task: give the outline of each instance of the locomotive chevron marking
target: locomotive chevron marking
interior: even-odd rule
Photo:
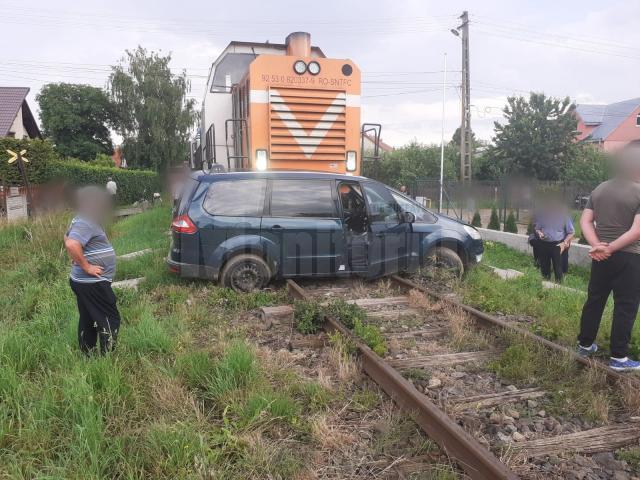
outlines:
[[[294,114],[281,96],[277,89],[271,89],[271,98],[278,103],[278,109],[274,111],[287,128],[307,158],[311,158],[317,150],[331,128],[340,115],[344,113],[344,98],[337,96],[327,108],[327,109],[310,133],[308,133],[298,121]]]

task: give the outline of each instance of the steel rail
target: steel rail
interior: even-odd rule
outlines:
[[[552,351],[569,356],[577,362],[587,367],[594,368],[605,374],[609,380],[615,383],[627,383],[631,382],[640,385],[640,381],[636,378],[612,370],[605,365],[593,359],[586,358],[579,355],[574,351],[566,347],[553,342],[522,328],[510,324],[494,316],[481,311],[475,308],[445,296],[397,275],[392,275],[390,278],[399,285],[409,289],[415,289],[432,297],[455,306],[469,313],[474,319],[478,320],[486,327],[496,327],[522,336],[527,339],[531,340],[540,344]]]
[[[414,420],[424,431],[435,442],[474,480],[514,480],[520,478],[468,433],[441,410],[392,367],[355,336],[339,320],[325,315],[325,330],[339,332],[355,344],[359,352],[363,369],[400,407],[411,415]],[[310,296],[302,287],[292,280],[287,280],[287,286],[292,296],[304,300],[310,300]]]

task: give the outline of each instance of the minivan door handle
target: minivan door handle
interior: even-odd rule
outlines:
[[[282,230],[285,228],[281,226],[276,224],[271,227],[271,229],[276,230]]]

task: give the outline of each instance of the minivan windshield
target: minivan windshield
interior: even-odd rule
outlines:
[[[396,201],[403,212],[410,212],[414,214],[417,222],[424,223],[435,223],[437,219],[436,216],[415,202],[406,197],[400,193],[393,190],[390,190],[393,197]]]

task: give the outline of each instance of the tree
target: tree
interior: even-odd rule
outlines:
[[[506,232],[513,233],[518,233],[518,229],[515,216],[513,211],[510,211],[509,215],[508,215],[504,225],[504,229],[502,229]]]
[[[477,227],[482,227],[481,217],[479,212],[477,211],[476,211],[473,216],[471,223],[472,226]]]
[[[113,124],[113,109],[108,97],[102,89],[88,85],[61,83],[52,83],[44,85],[36,98],[40,107],[40,116],[44,135],[52,141],[61,155],[86,160],[94,159],[100,153],[111,154],[113,148],[109,126]]]
[[[134,51],[127,51],[120,64],[113,67],[109,82],[109,92],[116,109],[118,124],[117,130],[123,137],[123,151],[129,166],[150,168],[160,172],[164,171],[168,165],[180,162],[186,158],[189,133],[196,120],[195,100],[185,97],[190,89],[190,84],[184,71],[179,75],[173,74],[169,67],[171,55],[163,56],[139,47]]]
[[[492,230],[496,230],[499,231],[500,229],[500,222],[497,211],[495,206],[493,206],[491,212],[490,220],[488,225],[487,228]]]
[[[398,187],[402,185],[413,186],[420,180],[429,179],[439,179],[440,171],[440,159],[441,149],[439,145],[426,145],[413,141],[407,145],[384,154],[380,160],[368,160],[363,165],[363,175],[376,179],[391,186]],[[457,156],[454,147],[445,146],[444,175],[445,179],[455,179],[457,174],[456,165]]]
[[[567,166],[564,175],[565,182],[579,185],[587,191],[591,190],[600,183],[606,180],[610,177],[610,159],[607,153],[589,144],[582,144],[579,147],[575,156]]]
[[[505,123],[495,122],[494,146],[490,148],[490,154],[500,174],[518,174],[543,180],[558,180],[562,177],[568,164],[572,161],[577,147],[575,142],[577,122],[574,112],[575,107],[568,97],[561,99],[550,98],[541,93],[532,93],[528,100],[523,97],[509,97],[504,111]]]

